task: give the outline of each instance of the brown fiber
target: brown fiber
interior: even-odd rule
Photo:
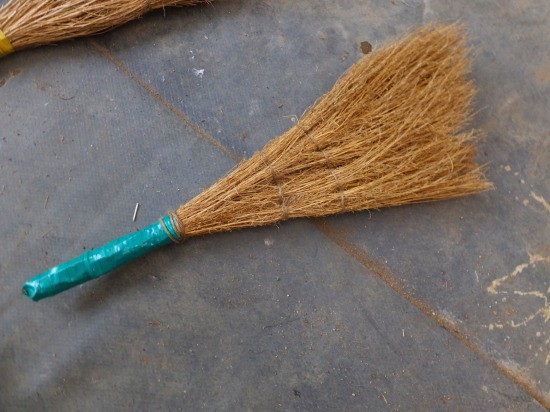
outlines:
[[[9,40],[15,50],[19,50],[60,41],[76,37],[91,35],[105,32],[141,16],[150,10],[172,6],[185,6],[208,2],[208,0],[11,0],[0,9],[0,28]]]
[[[423,28],[364,57],[347,71],[331,90],[314,105],[293,128],[274,140],[208,189],[177,209],[176,214],[180,235],[187,237],[260,225],[269,225],[288,218],[310,217],[452,198],[484,191],[492,187],[475,161],[476,153],[473,143],[479,134],[474,130],[464,130],[471,116],[471,102],[476,90],[467,76],[470,66],[463,29],[456,25]]]

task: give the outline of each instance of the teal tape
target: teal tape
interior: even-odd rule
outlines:
[[[27,281],[23,287],[22,293],[35,301],[52,296],[78,285],[101,276],[127,263],[136,259],[146,253],[173,242],[171,238],[180,240],[169,216],[165,216],[159,221],[137,232],[119,238],[99,248],[87,252],[78,257],[53,268]],[[170,235],[165,230],[169,231]]]

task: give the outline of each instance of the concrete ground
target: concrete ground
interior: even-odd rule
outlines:
[[[0,61],[0,336],[0,409],[5,411],[240,410],[343,410],[508,410],[532,411],[550,409],[550,148],[548,115],[550,94],[550,4],[547,0],[393,1],[350,0],[286,1],[219,0],[209,6],[158,11],[105,35],[14,54]],[[20,295],[20,287],[29,276],[145,225],[197,194],[292,124],[291,115],[301,115],[362,54],[359,45],[365,39],[376,47],[427,21],[464,22],[476,57],[473,77],[479,89],[474,126],[487,132],[478,154],[497,190],[461,199],[311,220],[289,221],[277,226],[203,237],[157,251],[109,275],[51,299],[34,303]],[[141,204],[136,222],[131,221],[136,201]]]

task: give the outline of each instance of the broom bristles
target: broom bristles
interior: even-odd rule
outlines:
[[[11,0],[0,9],[0,28],[9,40],[15,50],[19,50],[57,42],[75,37],[86,36],[105,32],[139,17],[151,10],[172,6],[185,6],[208,2],[210,0]]]
[[[289,218],[310,217],[452,198],[480,192],[492,187],[475,161],[476,153],[473,143],[478,137],[479,131],[463,131],[471,116],[471,105],[475,92],[474,85],[467,78],[470,66],[463,27],[455,25],[424,28],[363,58],[348,70],[329,92],[314,105],[296,126],[274,140],[208,189],[178,209],[175,214],[181,235],[187,237],[254,226],[272,224]]]

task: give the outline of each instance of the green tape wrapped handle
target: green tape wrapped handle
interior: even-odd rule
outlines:
[[[169,216],[165,216],[160,221],[141,230],[121,237],[99,248],[91,250],[72,260],[63,263],[27,281],[23,287],[22,293],[35,301],[52,296],[78,285],[101,276],[141,256],[146,253],[179,239]]]

